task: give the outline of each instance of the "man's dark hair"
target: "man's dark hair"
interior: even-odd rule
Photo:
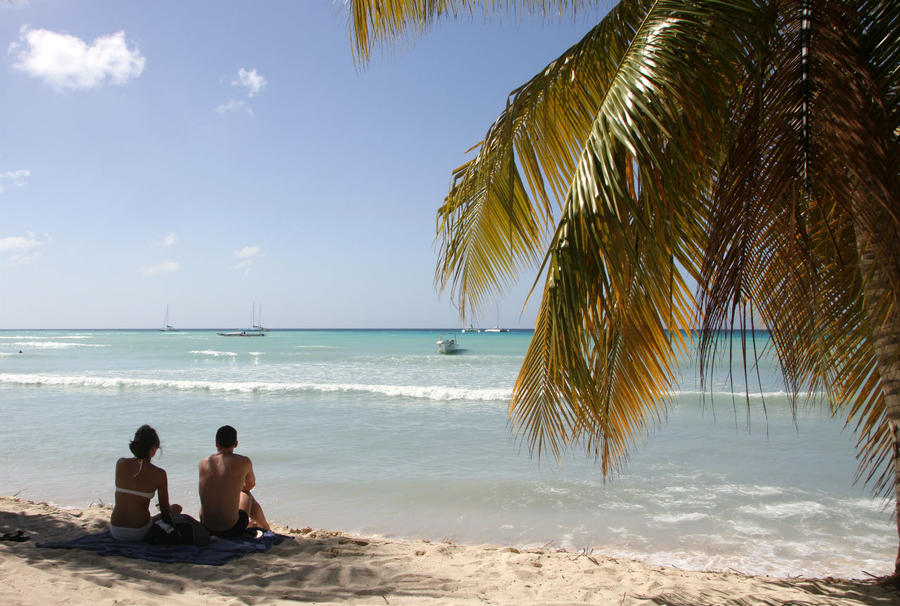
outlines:
[[[218,447],[227,448],[235,446],[237,442],[237,433],[236,429],[229,425],[225,425],[218,429],[216,435],[216,446]]]

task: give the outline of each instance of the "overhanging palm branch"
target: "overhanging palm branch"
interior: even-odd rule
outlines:
[[[485,14],[502,11],[509,13],[522,11],[561,15],[570,12],[574,15],[581,7],[600,4],[600,0],[349,0],[351,24],[355,53],[358,60],[367,61],[378,43],[400,37],[410,28],[420,35],[429,25],[444,17],[459,17],[473,14],[476,8],[481,6]]]
[[[885,20],[892,32],[872,23],[855,25],[849,10],[853,3],[797,2],[778,2],[776,19],[754,46],[767,52],[750,63],[735,104],[733,141],[718,176],[710,225],[710,237],[700,282],[708,286],[701,300],[704,322],[700,346],[703,360],[712,359],[719,334],[751,303],[770,330],[790,393],[825,391],[834,413],[845,417],[858,435],[860,473],[880,494],[888,494],[893,445],[884,423],[883,383],[877,371],[871,331],[891,306],[891,300],[873,302],[865,310],[857,237],[859,230],[896,229],[890,208],[896,204],[896,164],[890,169],[883,159],[893,148],[884,135],[895,130],[881,104],[885,96],[873,91],[880,76],[865,73],[869,66],[887,62],[860,60],[860,48],[896,57],[896,51],[868,39],[897,41],[897,17]],[[871,242],[885,272],[896,282],[897,237],[881,237]],[[861,149],[862,142],[875,147],[870,154]],[[871,202],[865,206],[854,202],[861,196]]]
[[[627,34],[639,26],[648,1],[623,4],[583,39],[531,80],[511,94],[506,108],[478,146],[478,156],[455,171],[451,191],[438,213],[438,230],[441,240],[436,280],[442,289],[451,283],[463,318],[469,308],[478,308],[498,287],[516,279],[521,269],[531,265],[545,253],[547,230],[554,220],[554,210],[551,199],[562,200],[568,192],[572,175],[608,83],[614,77],[630,42]]]
[[[895,438],[885,428],[884,385],[872,339],[900,310],[900,227],[898,203],[900,4],[884,0],[626,1],[620,3],[586,37],[515,92],[479,147],[476,157],[456,171],[452,188],[438,215],[440,247],[437,282],[451,287],[463,313],[517,275],[520,268],[543,256],[547,281],[532,343],[513,393],[510,416],[533,450],[555,454],[581,440],[602,460],[604,471],[615,466],[661,411],[672,381],[674,353],[687,348],[683,335],[699,317],[701,354],[707,371],[724,329],[752,327],[754,317],[770,329],[790,392],[821,389],[858,432],[863,475],[883,488]],[[367,57],[373,44],[411,27],[420,31],[440,17],[516,7],[562,13],[587,4],[573,1],[351,0],[358,56]],[[682,279],[682,270],[703,285],[696,304]],[[545,250],[546,234],[555,221],[557,225]]]
[[[559,224],[546,259],[548,281],[535,335],[510,404],[514,426],[524,431],[533,450],[540,454],[545,446],[557,457],[561,447],[581,440],[600,458],[604,471],[614,468],[626,455],[628,446],[656,420],[672,387],[674,346],[686,350],[684,334],[691,326],[694,303],[680,273],[679,265],[695,273],[703,246],[706,207],[714,166],[720,153],[715,143],[724,122],[723,102],[737,73],[733,60],[741,41],[727,33],[746,23],[750,15],[740,6],[718,13],[719,27],[709,28],[709,18],[680,2],[624,3],[583,40],[518,91],[485,142],[500,139],[498,124],[517,119],[515,144],[520,158],[542,157],[533,168],[522,162],[532,184],[545,174],[549,182],[569,182]],[[583,107],[590,121],[587,139],[583,143],[577,119],[558,120],[562,106]],[[713,42],[719,54],[698,55],[697,37],[716,39],[707,29],[726,33]],[[499,165],[493,146],[484,145],[479,155]],[[569,407],[557,420],[547,412],[558,406]],[[461,294],[473,296],[468,284],[455,283]],[[459,260],[442,256],[442,266],[453,266]],[[472,243],[470,236],[456,233],[458,241]],[[688,67],[698,62],[705,68],[689,73]],[[570,150],[582,145],[575,164]],[[471,208],[471,200],[464,200],[460,207]],[[540,147],[548,139],[560,144]],[[508,158],[511,136],[505,136]],[[455,188],[447,199],[453,203]]]

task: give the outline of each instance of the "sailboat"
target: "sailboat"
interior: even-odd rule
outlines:
[[[161,332],[165,332],[174,331],[175,329],[169,322],[169,306],[167,303],[166,307],[164,324],[162,328],[158,329]]]
[[[495,327],[488,328],[484,329],[484,332],[489,333],[498,333],[509,332],[509,329],[500,327],[500,319],[499,302],[497,305],[497,323]]]
[[[256,323],[256,306],[255,302],[251,304],[251,328],[237,331],[223,332],[218,332],[218,336],[235,337],[260,337],[265,336],[264,332],[269,330],[262,327],[261,323]]]
[[[257,304],[253,303],[251,313],[251,329],[266,332],[270,330],[264,327],[261,321],[262,315],[261,308],[261,304],[259,305],[258,322],[256,319],[256,305]]]

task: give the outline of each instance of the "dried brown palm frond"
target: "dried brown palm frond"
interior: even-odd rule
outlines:
[[[885,5],[861,7],[857,3],[792,1],[772,3],[773,24],[753,46],[765,50],[750,61],[734,107],[729,149],[718,175],[701,282],[708,286],[701,299],[703,329],[700,344],[703,360],[710,360],[722,333],[751,304],[771,331],[789,393],[824,391],[834,412],[846,417],[859,437],[860,473],[883,495],[889,488],[893,444],[884,428],[885,410],[882,380],[877,370],[872,327],[882,323],[892,303],[887,299],[864,305],[864,284],[858,251],[860,233],[881,233],[869,243],[893,287],[882,295],[896,300],[900,241],[898,237],[896,170],[896,137],[890,141],[897,117],[884,109],[886,97],[875,86],[885,78],[868,72],[874,65],[884,73],[888,59],[865,60],[862,50],[897,58],[897,17],[871,23],[868,8],[884,16]],[[867,39],[893,40],[893,50]],[[866,14],[864,22],[854,21],[860,9]]]

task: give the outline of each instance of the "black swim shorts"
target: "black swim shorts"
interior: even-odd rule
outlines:
[[[213,535],[227,539],[236,539],[241,537],[249,524],[249,516],[244,510],[240,509],[238,511],[238,519],[234,526],[228,530],[211,532]]]

